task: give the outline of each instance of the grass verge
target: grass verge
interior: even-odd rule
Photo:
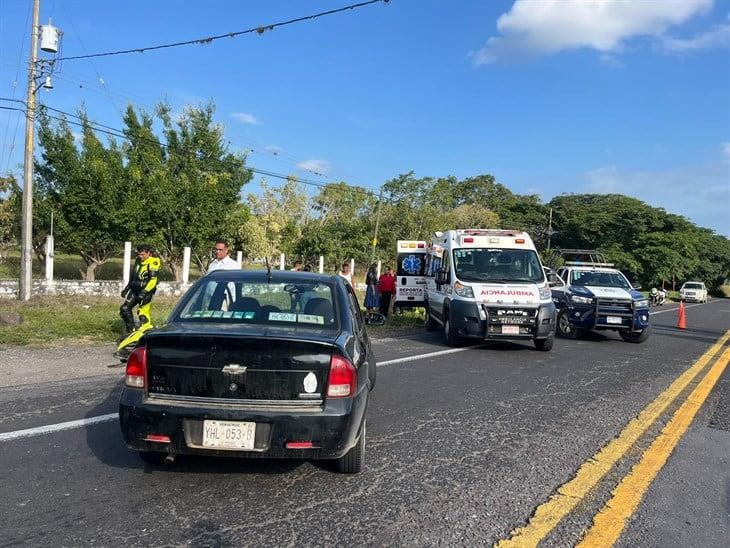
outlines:
[[[115,341],[125,330],[119,315],[120,299],[76,296],[78,297],[50,297],[36,298],[26,302],[7,299],[0,300],[0,313],[17,313],[23,317],[22,323],[15,325],[0,324],[0,345],[18,345],[51,346],[74,343],[109,343]],[[369,326],[368,331],[376,337],[383,337],[394,331],[411,327],[423,326],[424,317],[423,313],[420,309],[416,311],[406,311],[399,315],[391,314],[384,326]],[[156,297],[153,302],[152,315],[157,324],[162,324],[178,300],[174,298]]]

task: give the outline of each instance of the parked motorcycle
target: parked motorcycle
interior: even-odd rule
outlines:
[[[662,306],[666,301],[667,294],[665,290],[661,288],[659,289],[653,287],[650,291],[650,306]]]

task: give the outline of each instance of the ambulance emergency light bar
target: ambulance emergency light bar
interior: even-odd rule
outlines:
[[[411,241],[399,241],[399,249],[425,249],[426,246],[425,242]]]

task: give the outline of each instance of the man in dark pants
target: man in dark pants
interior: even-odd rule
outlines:
[[[380,276],[379,281],[380,300],[379,311],[383,316],[388,317],[390,308],[390,304],[392,296],[395,291],[395,284],[396,280],[391,267],[386,267],[385,273]]]
[[[125,300],[120,308],[120,315],[124,322],[128,333],[136,330],[132,311],[135,306],[139,305],[138,314],[140,321],[140,328],[151,322],[151,301],[157,287],[158,277],[161,262],[159,258],[152,256],[152,247],[146,244],[142,244],[137,247],[137,257],[129,283],[122,291],[121,295]]]

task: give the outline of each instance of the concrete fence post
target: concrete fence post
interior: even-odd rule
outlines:
[[[281,270],[285,270],[285,255],[286,254],[282,253],[280,255],[280,262],[279,269]]]
[[[236,261],[238,265],[238,268],[241,269],[242,267],[243,254],[242,251],[237,251]]]
[[[325,257],[321,256],[319,258],[319,273],[323,273],[324,271],[324,258]]]
[[[45,279],[48,284],[53,284],[54,268],[54,238],[51,234],[46,237],[45,248]]]
[[[123,285],[126,287],[130,280],[131,258],[131,242],[125,241],[124,245],[123,268]]]
[[[380,260],[378,260],[377,265],[377,270],[376,275],[379,280],[381,273],[382,261]]]
[[[182,283],[186,285],[189,281],[190,268],[191,254],[191,247],[184,247],[183,252],[182,277]]]
[[[353,282],[353,286],[354,288],[355,272],[355,262],[353,257],[351,260],[350,258],[350,271],[352,278]]]

